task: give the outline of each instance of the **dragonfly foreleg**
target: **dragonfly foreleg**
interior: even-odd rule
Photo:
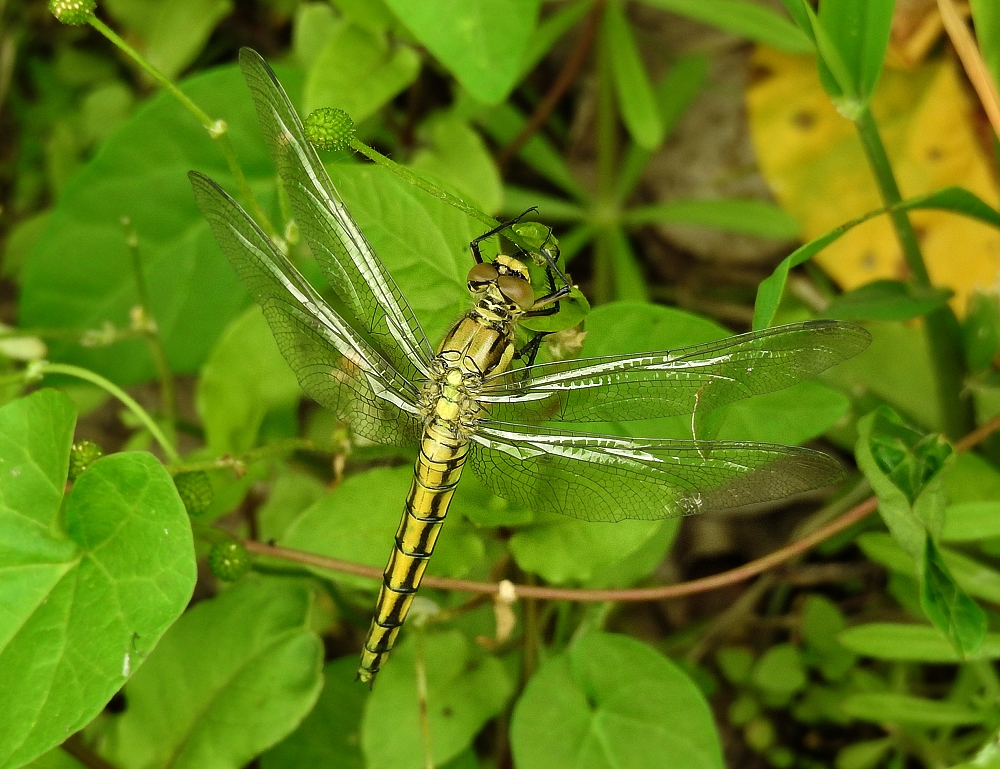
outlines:
[[[531,207],[516,217],[508,221],[501,224],[476,238],[470,242],[470,248],[477,263],[483,263],[484,260],[479,247],[479,243],[488,238],[498,234],[518,223],[523,217],[532,212],[537,212],[537,207]]]

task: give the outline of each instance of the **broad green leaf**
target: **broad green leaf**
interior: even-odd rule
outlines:
[[[303,2],[297,7],[294,17],[292,35],[292,52],[299,67],[308,72],[311,68],[316,58],[323,49],[327,42],[343,23],[338,17],[330,2]]]
[[[678,667],[646,645],[629,637],[594,632],[577,641],[568,651],[548,660],[529,682],[515,708],[511,725],[511,746],[517,768],[523,769],[628,767],[632,769],[661,769],[667,759],[670,765],[690,769],[723,769],[723,757],[711,712],[699,689]]]
[[[422,769],[426,767],[418,704],[416,666],[421,649],[426,673],[427,691],[426,698],[430,728],[430,742],[435,766],[439,766],[463,752],[486,722],[501,712],[514,691],[513,681],[499,659],[473,652],[474,647],[459,631],[426,632],[422,639],[411,636],[398,646],[382,671],[365,708],[362,725],[362,742],[367,769]]]
[[[967,657],[977,651],[981,646],[987,630],[987,618],[983,611],[956,583],[932,537],[928,534],[923,561],[921,587],[921,604],[925,612],[935,626],[943,630],[963,657]]]
[[[53,390],[43,390],[0,408],[0,568],[5,575],[0,588],[0,691],[4,691],[4,727],[0,731],[0,768],[14,769],[43,754],[91,721],[133,672],[186,605],[195,584],[194,552],[188,519],[169,474],[150,454],[118,453],[95,462],[78,480],[62,502],[75,414],[68,397]]]
[[[411,466],[394,468],[378,468],[348,476],[339,486],[304,511],[290,523],[279,541],[280,545],[382,568],[389,558],[413,474]],[[465,576],[484,555],[484,543],[453,509],[443,529],[428,567],[429,573],[458,577]],[[357,584],[371,586],[373,580],[339,575],[338,579]]]
[[[48,226],[50,211],[46,210],[22,220],[9,229],[3,253],[2,271],[4,275],[19,283],[22,268],[30,253]]]
[[[626,127],[637,145],[647,150],[654,150],[663,141],[664,127],[657,106],[655,95],[621,4],[612,1],[605,6],[602,31],[617,101]]]
[[[766,7],[746,0],[715,0],[708,2],[701,0],[642,0],[647,4],[717,27],[757,42],[773,46],[789,53],[811,53],[814,49],[809,37],[783,17]]]
[[[928,726],[957,726],[977,724],[990,720],[991,712],[978,711],[957,703],[933,700],[908,695],[884,693],[851,694],[842,702],[842,709],[853,718],[876,723],[905,724]]]
[[[736,685],[742,685],[749,681],[755,660],[753,653],[749,649],[742,647],[723,647],[716,653],[716,661],[719,668],[729,682]]]
[[[129,327],[129,311],[137,304],[136,284],[121,218],[128,215],[135,232],[153,314],[174,372],[195,372],[224,327],[250,300],[219,250],[192,197],[187,172],[194,167],[229,185],[230,173],[222,155],[199,122],[168,94],[161,94],[137,111],[73,180],[56,205],[48,227],[24,266],[20,318],[23,326],[80,330],[96,329],[109,322],[122,329]],[[236,67],[227,67],[190,79],[181,88],[209,114],[225,119],[242,166],[255,190],[273,201],[273,172],[245,85]],[[93,369],[123,384],[152,378],[154,370],[145,341],[136,339],[105,347],[84,347],[66,341],[51,344],[51,357]],[[294,100],[299,82],[290,70],[279,71]]]
[[[168,3],[155,0],[108,0],[106,6],[113,15],[127,25],[142,42],[137,46],[147,61],[171,79],[175,77],[190,65],[201,51],[217,24],[232,12],[233,6],[231,0],[172,0]]]
[[[361,727],[363,708],[368,697],[368,688],[358,684],[355,678],[358,663],[355,654],[328,663],[323,670],[325,682],[316,704],[294,732],[261,756],[260,763],[262,769],[365,769],[364,760],[361,750]]]
[[[942,541],[974,541],[1000,537],[1000,501],[984,501],[980,502],[969,502],[945,507],[945,522],[941,537]]]
[[[360,123],[383,106],[412,83],[418,75],[420,67],[420,56],[409,46],[388,40],[384,34],[371,32],[353,24],[342,24],[333,31],[322,48],[315,54],[306,78],[303,95],[304,115],[322,107],[333,107],[345,110],[356,123]]]
[[[282,536],[290,523],[301,513],[325,494],[325,485],[313,475],[305,472],[288,471],[281,474],[273,483],[267,500],[257,511],[258,537],[261,541],[276,540]]]
[[[991,0],[971,0],[971,6],[979,48],[996,85],[1000,89],[1000,8]]]
[[[509,94],[521,73],[520,62],[534,30],[541,0],[386,0],[400,20],[427,49],[454,75],[461,85],[483,103],[498,104]]]
[[[811,594],[807,599],[803,608],[802,631],[810,652],[814,652],[819,658],[819,669],[827,680],[836,681],[842,679],[855,662],[854,655],[847,651],[837,639],[837,635],[845,628],[846,621],[836,604],[819,594]]]
[[[237,769],[290,733],[311,709],[322,687],[322,641],[308,627],[311,596],[307,589],[298,583],[256,578],[243,581],[210,600],[200,601],[176,622],[125,689],[128,707],[109,727],[107,757],[120,769]]]
[[[953,504],[961,504],[970,502],[993,501],[1000,499],[1000,472],[995,465],[975,452],[965,452],[958,455],[952,469],[944,478],[944,487],[948,500]]]
[[[808,683],[798,648],[787,643],[772,645],[755,664],[751,674],[751,681],[758,689],[771,694],[786,696],[802,689]]]
[[[430,147],[417,153],[412,160],[411,167],[422,174],[428,174],[455,188],[462,197],[485,212],[493,214],[499,210],[503,199],[502,179],[490,153],[480,136],[462,119],[448,115],[439,115],[421,129]]]
[[[779,239],[795,238],[800,228],[798,222],[776,205],[756,200],[722,199],[712,200],[673,201],[630,209],[623,217],[623,221],[628,227],[650,224],[678,224],[719,229],[725,231]]]
[[[868,102],[879,78],[888,45],[891,29],[894,0],[825,0],[819,7],[818,19],[819,25],[835,49],[850,79],[849,89],[842,83],[831,57],[818,37],[820,79],[843,115],[853,119]]]
[[[223,333],[201,371],[197,386],[196,403],[204,425],[206,442],[211,452],[218,457],[225,454],[239,455],[251,449],[256,443],[259,431],[268,413],[276,409],[293,407],[302,395],[294,374],[281,355],[260,309],[255,305],[236,318]]]
[[[946,305],[950,295],[949,291],[936,289],[922,293],[909,284],[900,281],[878,280],[836,297],[820,315],[824,317],[852,320],[880,320],[901,321],[919,317]]]
[[[572,173],[561,153],[557,151],[545,137],[536,132],[525,143],[518,153],[518,157],[552,183],[578,201],[585,201],[589,199],[589,194]],[[475,119],[498,144],[505,145],[514,140],[523,128],[526,122],[524,116],[511,103],[503,103],[491,109],[475,113]]]
[[[845,395],[817,381],[809,380],[779,391],[760,395],[736,403],[727,408],[714,437],[721,440],[750,440],[783,444],[797,445],[821,436],[847,414],[850,408],[850,401]]]
[[[382,32],[394,25],[394,17],[384,0],[332,0],[344,16],[362,27],[374,32]]]
[[[883,213],[883,210],[877,210],[856,218],[801,246],[782,261],[770,276],[759,285],[755,306],[753,328],[762,329],[772,324],[786,283],[789,270],[806,262],[850,229]],[[930,194],[908,199],[897,206],[897,210],[917,210],[928,209],[952,211],[1000,228],[1000,214],[972,193],[959,187],[949,187]]]

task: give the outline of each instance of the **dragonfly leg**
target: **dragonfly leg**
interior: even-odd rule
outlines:
[[[543,339],[550,332],[537,332],[521,349],[516,352],[513,357],[524,362],[525,367],[533,365]]]
[[[484,261],[479,246],[480,242],[509,228],[520,221],[523,217],[532,212],[537,212],[537,207],[531,207],[516,217],[508,221],[501,224],[487,232],[479,236],[470,242],[470,248],[477,263],[481,263]]]

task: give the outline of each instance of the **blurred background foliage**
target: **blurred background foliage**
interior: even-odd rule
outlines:
[[[266,56],[303,115],[326,105],[347,110],[365,142],[489,214],[509,218],[537,205],[537,220],[553,225],[569,269],[594,305],[581,330],[559,341],[582,356],[677,348],[780,322],[827,316],[863,322],[875,339],[870,350],[817,380],[730,407],[711,425],[718,438],[818,445],[860,465],[841,489],[747,515],[605,525],[539,515],[494,497],[467,474],[429,571],[440,576],[604,588],[689,580],[760,558],[877,492],[883,517],[870,516],[765,576],[685,598],[634,604],[522,601],[512,606],[424,588],[425,627],[410,627],[371,694],[350,680],[374,595],[373,581],[261,558],[248,576],[238,557],[222,558],[206,528],[381,568],[411,476],[412,455],[360,442],[301,394],[264,321],[218,249],[193,201],[186,173],[197,168],[237,192],[234,167],[198,118],[93,27],[60,25],[41,0],[0,0],[0,296],[3,426],[15,445],[29,445],[32,424],[76,434],[112,452],[153,447],[151,431],[96,385],[49,377],[70,399],[38,394],[22,400],[24,362],[45,359],[85,367],[128,389],[177,443],[184,461],[170,466],[196,533],[200,568],[191,610],[179,581],[125,657],[127,687],[81,692],[71,718],[31,686],[0,744],[0,766],[235,767],[520,767],[830,767],[1000,767],[995,740],[1000,718],[1000,445],[995,436],[958,455],[939,432],[954,440],[1000,414],[1000,227],[997,142],[983,89],[1000,79],[1000,15],[993,2],[847,0],[756,2],[748,0],[101,0],[96,15],[210,117],[224,122],[240,168],[278,238],[311,279],[319,276],[288,217],[235,57],[247,45]],[[467,304],[468,243],[483,225],[349,152],[323,156],[348,206],[436,343]],[[0,669],[24,670],[63,659],[57,640],[0,646]],[[942,7],[976,34],[987,86],[943,31]],[[10,614],[59,625],[73,650],[101,639],[23,599]],[[690,438],[687,418],[606,427],[608,432]],[[67,510],[102,504],[95,481],[74,484]],[[114,561],[107,582],[123,591],[134,575]],[[432,741],[426,743],[418,705],[422,674]],[[120,461],[108,484],[140,471]],[[59,457],[35,458],[58,479]],[[891,205],[894,213],[837,228]],[[32,703],[51,720],[38,727]]]

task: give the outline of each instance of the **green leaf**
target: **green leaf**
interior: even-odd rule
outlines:
[[[616,300],[629,302],[646,302],[650,296],[640,261],[633,249],[626,233],[618,226],[602,234],[598,234],[598,238],[605,238],[612,269],[614,294]]]
[[[442,764],[464,752],[485,723],[501,712],[514,691],[514,685],[503,664],[496,657],[473,654],[473,645],[458,631],[427,633],[422,644],[426,674],[428,718],[430,725],[430,740],[435,767]],[[416,666],[420,640],[411,636],[397,646],[390,661],[382,671],[365,709],[362,728],[362,743],[368,769],[421,769],[425,767],[423,743],[418,704]]]
[[[998,769],[1000,766],[1000,744],[994,736],[985,744],[969,762],[963,763],[951,768],[954,769]]]
[[[74,409],[67,396],[52,390],[43,390],[0,408],[0,562],[0,602],[5,607],[0,623],[0,688],[4,693],[4,727],[0,732],[0,768],[15,769],[45,752],[91,721],[136,668],[187,604],[195,583],[194,551],[187,516],[168,473],[150,454],[120,453],[100,459],[78,478],[65,500],[63,514],[59,517],[74,423]]]
[[[817,381],[805,381],[788,388],[737,402],[728,407],[719,422],[715,438],[722,440],[748,440],[795,445],[817,438],[839,422],[850,411],[850,401],[845,395]]]
[[[878,81],[888,45],[891,29],[894,0],[826,0],[819,6],[818,23],[835,49],[850,79],[849,89],[841,82],[829,51],[824,50],[824,45],[818,45],[820,51],[819,64],[821,80],[841,112],[850,118],[868,103]]]
[[[54,748],[36,759],[30,763],[25,765],[25,769],[85,769],[84,765],[69,755],[66,751],[61,748]]]
[[[717,229],[725,231],[779,239],[791,239],[798,235],[800,227],[798,222],[776,205],[756,200],[721,199],[712,200],[673,201],[630,209],[622,218],[626,226],[637,226],[651,224],[677,224]]]
[[[293,407],[302,395],[294,374],[281,355],[260,309],[255,305],[234,320],[225,331],[202,368],[196,391],[196,404],[205,429],[206,442],[212,454],[218,456],[226,454],[240,455],[254,446],[260,429],[268,413],[276,409]]]
[[[404,503],[413,475],[411,466],[393,468],[378,468],[348,476],[339,486],[304,511],[290,523],[279,541],[281,545],[323,555],[378,567],[384,566],[392,549],[394,535],[398,527]],[[452,515],[443,529],[428,567],[429,573],[457,577],[464,577],[484,556],[484,544],[471,527],[464,525],[459,515]],[[372,586],[371,580],[337,574],[337,578],[358,585]]]
[[[789,53],[810,53],[814,50],[809,37],[787,20],[767,7],[743,0],[715,0],[708,2],[701,0],[642,0],[647,4],[691,18],[747,38],[756,42],[767,44]]]
[[[923,292],[907,283],[889,280],[877,280],[834,298],[828,307],[821,313],[821,317],[835,318],[849,320],[869,320],[874,319],[896,321],[908,320],[922,316],[947,304],[952,292],[945,289],[935,289]]]
[[[327,42],[343,23],[338,17],[331,4],[324,2],[309,2],[299,4],[294,15],[292,35],[292,51],[296,62],[300,68],[308,72],[311,68],[316,58]]]
[[[819,667],[825,678],[832,681],[841,680],[854,664],[855,660],[854,655],[847,651],[837,639],[837,635],[845,628],[846,622],[836,604],[819,594],[811,594],[807,599],[803,608],[802,633],[810,650],[815,652],[820,658]]]
[[[748,682],[755,662],[753,653],[748,649],[741,647],[723,647],[717,652],[716,661],[720,670],[729,682],[736,685],[741,685]]]
[[[881,214],[884,210],[877,210],[856,218],[801,246],[782,261],[770,276],[759,285],[755,306],[753,326],[755,330],[765,328],[773,323],[790,270],[806,262],[852,228]],[[896,210],[946,210],[972,218],[1000,228],[1000,214],[972,193],[960,187],[949,187],[930,194],[909,199],[896,206]]]
[[[168,94],[162,93],[136,112],[73,180],[55,207],[48,227],[24,266],[20,316],[23,326],[83,330],[100,328],[106,321],[128,329],[130,311],[137,303],[135,275],[120,218],[128,215],[136,234],[151,306],[173,372],[194,373],[221,332],[250,300],[220,252],[191,194],[187,173],[193,167],[225,182],[231,177],[222,155],[199,122]],[[237,67],[227,67],[190,79],[181,88],[208,113],[225,120],[242,166],[256,192],[274,201],[273,169],[258,128],[251,101]],[[75,343],[55,342],[50,347],[52,358],[81,365],[123,384],[151,379],[155,372],[145,341],[136,339],[105,347],[83,347]],[[298,80],[291,71],[281,70],[282,80],[295,99]]]
[[[592,6],[590,0],[579,0],[566,4],[548,15],[539,23],[527,45],[520,64],[521,76],[529,74],[560,38],[580,21]]]
[[[971,0],[971,6],[976,34],[980,49],[995,84],[1000,88],[1000,9],[990,0]]]
[[[148,61],[170,79],[174,78],[192,63],[201,51],[217,24],[232,12],[233,6],[231,0],[175,0],[165,3],[154,0],[108,0],[106,7],[119,20],[126,24],[142,41],[137,47]]]
[[[544,194],[532,189],[524,188],[513,185],[504,185],[502,214],[511,218],[520,214],[532,207],[537,207],[539,220],[552,224],[564,222],[579,222],[586,216],[584,209],[577,205],[564,199]]]
[[[311,505],[325,495],[325,485],[311,473],[288,471],[279,475],[272,485],[267,501],[257,510],[258,539],[265,541],[282,537],[288,526],[295,518]]]
[[[933,539],[928,534],[923,562],[920,599],[922,607],[935,626],[943,630],[963,657],[967,657],[977,651],[982,644],[987,630],[987,618],[982,609],[957,585]]]
[[[385,34],[375,33],[353,24],[341,24],[330,36],[315,56],[306,77],[303,96],[303,113],[307,115],[314,110],[323,107],[334,107],[346,111],[358,124],[377,111],[414,81],[420,70],[420,56],[409,46],[388,40]]]
[[[511,726],[511,749],[518,769],[551,769],[558,767],[597,769],[614,766],[636,769],[662,769],[666,755],[670,757],[670,765],[690,769],[723,769],[723,758],[711,711],[700,691],[680,669],[646,645],[629,637],[594,632],[580,639],[568,651],[548,660],[529,682],[515,708]]]
[[[200,601],[176,622],[125,689],[128,707],[109,727],[109,759],[123,769],[166,767],[173,769],[229,769],[243,765],[290,733],[311,709],[322,687],[322,641],[308,627],[311,596],[306,588],[293,582],[248,578],[210,600]]]
[[[499,172],[488,149],[478,133],[471,128],[466,121],[451,115],[438,115],[423,126],[421,131],[430,147],[417,153],[410,164],[413,169],[423,174],[428,174],[455,188],[460,196],[487,213],[494,214],[499,210],[503,199],[503,187]]]
[[[947,638],[937,629],[928,625],[912,625],[888,623],[870,623],[849,628],[840,633],[837,638],[844,647],[861,656],[887,660],[922,662],[935,664],[956,663],[963,661]],[[1000,633],[988,633],[975,657],[982,659],[1000,659]]]
[[[260,757],[261,769],[365,769],[364,760],[361,750],[361,727],[363,708],[368,697],[368,688],[358,684],[355,678],[358,663],[356,656],[350,655],[328,663],[323,670],[325,682],[316,704],[295,731]]]
[[[967,364],[970,371],[975,374],[986,372],[991,369],[993,361],[1000,355],[1000,295],[996,292],[985,292],[977,290],[970,295],[966,316],[962,323],[963,340]]]
[[[843,748],[838,752],[835,762],[836,769],[876,769],[896,742],[890,737],[880,739],[857,742]]]
[[[906,695],[885,693],[850,694],[843,702],[841,706],[845,713],[853,718],[882,724],[907,724],[936,727],[969,725],[983,723],[991,718],[991,712],[978,711],[952,702],[938,701]]]
[[[982,502],[969,502],[946,507],[944,527],[941,536],[942,541],[974,541],[1000,537],[1000,501],[984,501]]]
[[[756,663],[751,675],[751,682],[759,689],[767,693],[782,696],[789,696],[805,687],[807,680],[799,649],[788,643],[772,645]]]
[[[648,150],[656,149],[663,140],[664,128],[657,105],[655,96],[623,9],[618,2],[610,2],[605,7],[603,17],[603,34],[616,96],[624,123],[637,145]]]
[[[400,20],[412,33],[456,78],[474,97],[487,104],[496,104],[505,99],[514,86],[521,72],[520,63],[533,33],[541,0],[386,0]]]

